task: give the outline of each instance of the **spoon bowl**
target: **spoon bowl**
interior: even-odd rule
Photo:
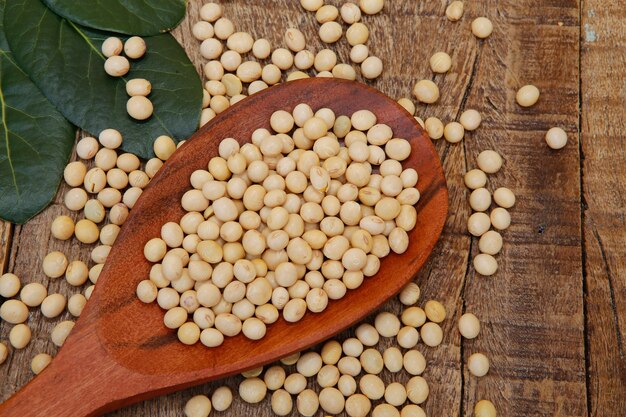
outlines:
[[[367,316],[412,280],[427,259],[438,239],[447,216],[448,196],[445,180],[438,156],[430,140],[411,115],[394,101],[364,84],[336,79],[313,78],[282,84],[254,94],[216,117],[184,144],[163,166],[137,201],[110,254],[90,300],[58,355],[42,373],[0,406],[0,416],[66,416],[79,417],[100,415],[125,405],[251,369],[304,349],[329,338]],[[269,128],[270,114],[279,109],[290,111],[299,103],[307,103],[314,109],[328,107],[338,115],[350,115],[358,110],[368,109],[375,113],[379,123],[389,124],[396,137],[405,138],[411,142],[412,153],[402,166],[415,168],[419,175],[418,188],[422,197],[417,204],[417,224],[409,234],[409,248],[403,255],[392,254],[382,259],[379,273],[365,280],[359,288],[348,291],[343,299],[330,301],[325,311],[315,314],[308,311],[298,323],[288,323],[281,318],[269,326],[263,339],[254,342],[242,336],[228,337],[218,348],[208,348],[199,343],[189,347],[179,342],[175,331],[166,328],[163,323],[164,313],[156,303],[144,304],[135,295],[137,283],[148,277],[151,265],[143,256],[143,246],[149,239],[159,236],[161,225],[170,221],[178,222],[184,212],[180,204],[181,195],[190,188],[189,179],[193,171],[206,168],[209,159],[217,154],[219,140],[232,136],[242,143],[248,142],[253,130],[262,127]]]

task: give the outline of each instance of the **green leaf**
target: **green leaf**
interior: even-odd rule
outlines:
[[[65,166],[69,158],[75,137],[75,130],[43,95],[22,70],[16,65],[7,46],[1,20],[0,21],[0,104],[1,108],[0,135],[0,218],[17,223],[24,223],[48,205],[55,195]],[[0,0],[0,19],[4,13],[5,1]]]
[[[59,17],[37,0],[12,0],[7,4],[4,22],[8,42],[17,62],[44,94],[69,121],[96,136],[105,128],[115,128],[123,134],[123,149],[145,158],[153,156],[152,144],[155,138],[165,134],[177,139],[187,138],[197,129],[202,103],[202,86],[198,74],[182,48],[170,34],[166,34],[145,38],[149,50],[141,60],[131,61],[131,70],[125,78],[115,78],[107,75],[103,67],[105,60],[100,51],[101,44],[110,34],[86,29]],[[126,105],[128,98],[125,89],[126,80],[132,78],[146,78],[152,83],[152,92],[149,97],[154,105],[154,115],[146,121],[136,121],[127,114]]]
[[[49,8],[59,15],[69,20],[90,28],[121,33],[131,35],[149,36],[168,31],[176,27],[185,16],[187,0],[42,0]]]

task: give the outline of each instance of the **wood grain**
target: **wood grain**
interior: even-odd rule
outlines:
[[[466,12],[462,22],[450,23],[443,16],[447,1],[388,1],[381,15],[363,17],[371,32],[369,48],[386,63],[382,78],[370,84],[395,98],[410,97],[414,81],[425,78],[434,79],[441,89],[441,102],[432,106],[418,105],[418,116],[439,116],[446,122],[457,118],[464,108],[477,108],[484,116],[483,125],[458,146],[436,141],[450,190],[450,214],[437,249],[416,280],[422,289],[421,306],[427,299],[439,299],[445,304],[450,318],[444,321],[445,339],[440,349],[421,348],[429,361],[426,373],[432,390],[425,407],[428,416],[469,416],[477,398],[493,399],[500,416],[621,416],[625,407],[624,334],[625,219],[624,124],[624,14],[620,2],[601,0],[548,0],[494,0],[465,2]],[[512,210],[513,226],[504,233],[505,245],[496,277],[477,277],[468,261],[477,253],[476,242],[467,236],[465,222],[470,213],[461,174],[474,166],[474,157],[488,146],[500,151],[506,160],[503,170],[490,178],[490,187],[508,186],[520,197]],[[282,46],[281,34],[290,24],[301,29],[315,52],[321,48],[313,14],[303,12],[295,0],[223,1],[225,13],[241,29]],[[58,243],[42,244],[50,220],[65,208],[55,206],[42,213],[33,227],[17,228],[10,249],[10,268],[28,279],[41,280],[38,257]],[[27,363],[39,350],[55,351],[47,336],[52,325],[35,314],[29,323],[37,329],[37,340],[0,368],[0,400],[8,396],[32,377]],[[235,390],[241,377],[233,377],[144,402],[111,414],[117,417],[144,415],[179,416],[186,400],[197,393],[209,394],[224,382]],[[197,65],[201,63],[197,43],[189,33],[197,18],[201,1],[191,0],[187,17],[175,33]],[[483,332],[477,340],[460,342],[455,322],[464,311],[475,312],[483,322]],[[481,350],[493,361],[489,376],[478,379],[469,375],[460,359]],[[536,108],[520,109],[514,102],[515,89],[528,82],[539,86],[543,94]],[[221,416],[272,416],[268,397],[260,405],[249,405],[238,400]],[[568,130],[570,143],[563,151],[550,151],[542,140],[546,129],[558,125]],[[471,20],[483,14],[495,22],[494,34],[486,41],[476,41],[469,29]],[[441,49],[453,57],[453,68],[448,74],[432,76],[427,59]],[[349,49],[344,40],[334,47],[346,63]],[[383,380],[406,382],[408,375],[383,373]],[[75,246],[75,255],[88,259],[89,249]],[[384,305],[388,311],[400,311],[401,305],[395,300]],[[0,338],[6,340],[8,329],[0,323]],[[581,131],[580,152],[577,141],[579,114]],[[383,340],[381,350],[393,341]]]
[[[498,3],[501,12],[494,20],[495,32],[481,51],[476,70],[476,83],[485,92],[468,97],[468,107],[478,107],[490,123],[480,128],[471,140],[465,142],[467,157],[470,161],[483,149],[496,149],[505,159],[504,167],[495,175],[489,177],[489,189],[507,186],[516,192],[517,204],[510,210],[513,225],[503,233],[504,247],[499,257],[500,269],[496,278],[483,278],[470,268],[467,272],[464,308],[488,323],[480,337],[463,343],[463,361],[476,352],[488,353],[491,363],[490,375],[477,379],[464,370],[465,394],[465,415],[471,415],[476,399],[487,398],[495,403],[499,414],[506,416],[580,416],[586,414],[586,399],[579,394],[585,389],[581,266],[578,150],[575,142],[559,152],[550,151],[543,140],[546,131],[557,124],[569,132],[577,132],[578,70],[577,66],[578,34],[576,3],[525,2],[524,8],[517,2]],[[524,109],[515,104],[514,91],[526,84],[535,84],[542,91],[540,100],[533,108]],[[478,252],[473,241],[472,256]],[[557,22],[569,22],[561,27]]]
[[[0,221],[0,274],[7,271],[8,265],[8,248],[10,248],[11,243],[11,239],[13,231],[13,224],[8,222]]]
[[[582,105],[584,110],[581,122],[582,182],[584,195],[583,206],[585,261],[585,295],[587,331],[586,337],[587,351],[589,414],[595,416],[621,416],[626,408],[626,353],[624,345],[626,336],[626,162],[626,86],[624,82],[626,71],[626,50],[624,46],[626,10],[623,6],[606,1],[583,1],[582,16],[581,50]]]

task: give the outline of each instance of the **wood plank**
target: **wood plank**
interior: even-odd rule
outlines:
[[[5,221],[0,221],[0,274],[4,273],[8,269],[9,252],[11,245],[11,239],[13,231],[13,224]]]
[[[475,340],[464,340],[462,348],[464,364],[472,353],[484,352],[491,360],[491,372],[483,378],[472,377],[464,368],[463,415],[471,416],[475,402],[483,398],[493,401],[500,416],[581,416],[587,414],[585,398],[579,394],[585,389],[581,266],[578,151],[575,142],[561,152],[552,152],[542,138],[550,126],[561,125],[574,137],[577,130],[578,64],[578,11],[576,2],[506,1],[483,4],[466,2],[469,16],[486,15],[494,21],[495,33],[481,46],[474,84],[478,91],[468,97],[467,107],[480,109],[486,122],[465,143],[469,167],[474,169],[476,155],[484,149],[495,149],[505,158],[501,171],[489,177],[489,189],[507,186],[516,193],[518,202],[511,210],[512,226],[503,232],[504,248],[499,256],[499,270],[496,276],[487,279],[469,270],[464,291],[464,311],[475,313],[482,321],[482,334]],[[515,103],[515,91],[524,84],[536,84],[542,92],[538,105],[524,110]],[[479,253],[475,238],[470,257]]]
[[[622,416],[626,407],[626,353],[624,345],[626,334],[626,146],[624,135],[626,128],[626,87],[623,76],[626,72],[626,29],[623,23],[626,18],[626,9],[621,4],[600,0],[585,0],[582,7],[581,60],[582,112],[581,140],[582,162],[582,180],[584,201],[585,293],[587,320],[588,391],[590,416]]]
[[[445,154],[444,167],[450,190],[451,207],[457,207],[450,216],[439,245],[417,279],[422,291],[422,304],[429,299],[438,299],[445,303],[451,317],[444,325],[446,337],[440,349],[427,348],[421,345],[429,364],[426,372],[431,391],[431,399],[423,406],[429,415],[458,415],[461,401],[460,339],[456,330],[456,320],[460,315],[460,294],[464,279],[470,240],[465,231],[465,222],[469,212],[466,204],[461,174],[466,171],[464,152],[461,147],[450,147],[442,141],[437,145],[441,154]],[[418,12],[418,6],[405,3],[388,3],[384,15],[363,18],[370,26],[371,36],[369,44],[373,53],[381,56],[387,67],[381,78],[371,84],[393,98],[411,97],[412,86],[416,79],[427,78],[431,75],[427,62],[433,51],[426,48],[415,49],[410,45],[435,43],[436,50],[452,50],[451,46],[465,38],[466,33],[458,32],[445,37],[441,21],[446,6],[439,4],[436,11]],[[271,6],[254,5],[239,0],[225,5],[225,14],[244,30],[249,31],[255,37],[266,37],[274,45],[283,45],[282,32],[291,25],[300,28],[306,36],[308,48],[316,51],[325,47],[317,36],[318,25],[312,13],[304,13],[296,2],[282,0],[270,2]],[[241,377],[234,377],[142,403],[111,414],[117,417],[129,417],[139,414],[167,416],[180,415],[180,408],[192,394],[210,394],[216,387],[226,384],[235,392]],[[477,52],[475,47],[464,48],[458,47],[458,68],[455,72],[452,85],[444,88],[463,91],[470,80],[467,59]],[[226,416],[258,415],[264,417],[272,416],[269,394],[261,404],[253,406],[236,399],[231,408],[220,414]],[[419,113],[450,119],[456,116],[463,94],[445,96],[449,103],[429,108],[422,106]],[[193,4],[191,12],[175,34],[179,40],[190,39],[190,28],[195,20],[195,9]],[[406,373],[392,374],[385,371],[382,376],[385,381],[407,382],[409,377]],[[348,63],[349,47],[343,42],[333,47],[344,61]],[[397,300],[392,300],[383,309],[399,313],[402,307]],[[392,340],[383,340],[377,348],[382,350],[394,344]],[[309,387],[319,392],[319,387],[309,380]],[[353,331],[346,331],[340,338],[353,336]],[[424,30],[416,32],[411,29],[424,25]],[[405,49],[407,53],[395,53],[398,47]],[[194,52],[196,47],[183,41]],[[257,26],[259,21],[266,22],[263,27]],[[450,253],[455,255],[454,262],[449,259]],[[295,367],[288,367],[288,372],[295,372]],[[280,14],[273,13],[273,10],[281,10]],[[267,27],[276,28],[268,32]],[[436,402],[435,398],[446,398]],[[441,36],[432,35],[438,32]]]

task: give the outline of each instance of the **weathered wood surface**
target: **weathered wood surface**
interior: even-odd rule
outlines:
[[[463,20],[452,24],[443,17],[447,1],[404,2],[388,0],[383,14],[363,19],[371,27],[370,50],[384,60],[385,72],[373,85],[394,98],[410,97],[413,83],[422,78],[434,79],[442,91],[441,102],[433,106],[417,106],[420,117],[437,116],[446,122],[455,119],[466,108],[477,108],[483,115],[483,125],[460,144],[436,143],[450,187],[450,215],[437,249],[416,280],[422,289],[421,303],[433,298],[444,302],[450,317],[444,322],[445,341],[437,350],[419,345],[429,361],[425,374],[432,391],[425,406],[428,416],[471,415],[474,403],[484,397],[494,402],[500,416],[621,416],[626,406],[624,343],[626,313],[625,216],[626,150],[624,145],[626,88],[623,82],[625,56],[624,11],[619,2],[558,0],[517,0],[468,2]],[[474,167],[476,154],[490,147],[500,152],[506,161],[502,171],[489,177],[491,190],[503,185],[515,190],[519,201],[512,210],[513,226],[503,234],[505,242],[497,275],[489,279],[476,275],[470,261],[477,252],[477,241],[467,236],[465,223],[470,213],[461,174]],[[64,282],[44,280],[40,261],[50,249],[64,250],[70,258],[88,259],[89,247],[51,241],[48,227],[54,216],[67,211],[58,201],[26,226],[15,227],[11,245],[1,242],[8,255],[8,269],[30,281],[46,282],[50,291],[69,291]],[[224,1],[225,13],[240,29],[268,39],[275,45],[282,44],[281,34],[289,25],[301,28],[312,51],[321,49],[313,14],[304,12],[295,0],[235,1]],[[0,401],[31,379],[30,360],[37,352],[56,352],[48,337],[54,323],[34,311],[29,321],[35,338],[26,349],[12,353],[0,370]],[[142,415],[178,416],[190,395],[210,392],[224,380],[146,402],[112,414],[119,417]],[[197,42],[189,35],[201,2],[191,1],[188,16],[176,33],[196,63],[201,64]],[[465,311],[476,313],[483,323],[481,336],[473,341],[460,341],[455,321]],[[543,93],[537,106],[523,110],[514,103],[515,90],[528,82],[537,85]],[[475,351],[485,352],[491,360],[491,373],[480,379],[470,376],[463,362]],[[546,130],[559,125],[569,132],[569,145],[561,151],[550,151],[542,140]],[[451,54],[454,64],[449,74],[433,76],[428,67],[428,57],[440,49]],[[269,398],[255,407],[237,400],[224,416],[258,415],[271,417]],[[469,29],[472,18],[483,15],[493,19],[494,33],[487,41],[476,41]],[[342,60],[347,63],[348,48],[345,39],[336,46]],[[383,374],[384,381],[407,381],[407,374]],[[0,340],[7,340],[9,327],[0,323]],[[385,306],[391,311],[400,311],[400,305],[395,299]],[[224,382],[236,389],[239,378],[231,378]],[[385,340],[379,348],[392,344]]]
[[[624,79],[626,72],[626,8],[608,1],[591,0],[583,2],[581,30],[581,103],[583,111],[581,121],[581,158],[583,202],[584,283],[587,331],[585,340],[588,360],[587,389],[589,414],[595,416],[611,416],[620,411],[624,414],[626,406],[626,277],[626,86]]]
[[[11,243],[11,239],[13,230],[13,226],[11,223],[5,222],[0,221],[0,272],[5,272],[8,268],[8,255]]]

